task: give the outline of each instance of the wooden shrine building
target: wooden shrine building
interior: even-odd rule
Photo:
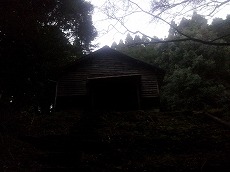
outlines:
[[[159,91],[165,72],[157,66],[151,65],[139,60],[135,59],[106,46],[78,60],[64,71],[57,83],[55,105],[56,109],[76,108],[118,110],[129,110],[151,108],[159,108]]]

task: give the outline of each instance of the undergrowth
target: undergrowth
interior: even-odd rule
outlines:
[[[230,167],[229,162],[230,156],[230,133],[229,129],[222,126],[201,113],[183,112],[173,112],[169,113],[146,111],[112,112],[90,111],[86,112],[74,111],[57,112],[47,116],[33,115],[26,113],[22,113],[4,123],[0,124],[2,128],[0,144],[1,158],[0,165],[5,171],[14,169],[27,169],[30,171],[44,171],[48,169],[77,169],[80,171],[206,171],[210,170],[219,171],[223,171]]]

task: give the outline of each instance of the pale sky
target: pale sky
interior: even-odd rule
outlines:
[[[93,19],[94,26],[95,26],[98,32],[98,36],[93,43],[98,44],[99,44],[99,48],[104,46],[105,45],[111,46],[111,45],[114,41],[118,44],[120,39],[125,39],[127,34],[128,34],[127,29],[125,28],[115,20],[110,19],[104,14],[101,11],[102,8],[105,7],[105,1],[107,0],[87,0],[91,2],[91,4],[95,6],[94,10]],[[162,38],[167,37],[169,28],[169,25],[159,21],[156,22],[151,20],[151,18],[149,15],[139,12],[141,13],[137,13],[130,15],[131,16],[125,18],[124,22],[128,29],[129,29],[134,32],[136,31],[140,31],[149,36],[154,37],[152,36],[157,36],[158,38]],[[143,9],[148,11],[150,7],[150,0],[132,0],[135,2]],[[229,9],[226,7],[230,7],[228,6],[227,6],[216,14],[215,17],[220,17],[225,19],[226,15],[230,13]],[[123,0],[110,0],[111,2],[115,2],[115,5],[120,5],[121,8],[125,8],[121,2]],[[116,15],[119,16],[119,14],[121,15],[125,14],[119,11]],[[193,13],[191,12],[191,13],[184,17],[188,18]],[[169,23],[173,19],[167,18],[166,18]],[[211,23],[211,19],[210,17],[209,23]],[[180,22],[181,18],[177,20]],[[198,10],[198,14],[200,14],[199,12]]]

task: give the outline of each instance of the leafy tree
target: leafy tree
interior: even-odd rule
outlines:
[[[165,69],[169,68],[166,78],[166,84],[163,88],[163,93],[168,102],[166,103],[173,108],[180,109],[180,106],[187,109],[204,108],[205,106],[220,107],[229,101],[225,98],[228,85],[225,77],[229,76],[226,65],[229,47],[220,47],[204,45],[194,42],[181,42],[179,43],[169,43],[169,45],[162,45],[160,56],[157,60],[158,63],[163,65]],[[210,25],[209,26],[204,18],[196,13],[195,12],[190,20],[182,19],[177,28],[183,28],[183,32],[192,35],[201,39],[211,39],[217,35]],[[176,40],[181,35],[175,34]],[[221,63],[222,69],[219,68]],[[190,87],[192,83],[194,87]]]
[[[24,107],[22,106],[38,100],[38,96],[42,91],[38,91],[44,88],[43,86],[52,75],[55,76],[59,68],[79,57],[84,53],[90,51],[91,47],[92,47],[91,42],[96,35],[96,31],[92,24],[92,14],[93,6],[89,3],[82,0],[78,0],[74,1],[70,0],[62,0],[58,1],[54,0],[49,1],[45,0],[40,0],[39,2],[36,0],[21,0],[17,1],[11,0],[2,0],[0,8],[0,86],[0,94],[1,92],[0,101],[9,104],[13,104],[19,108]],[[14,97],[14,101],[10,102],[8,101],[10,97]]]
[[[149,43],[150,41],[147,36],[143,35],[141,39],[141,42],[144,43]]]
[[[225,41],[229,42],[230,40],[230,34],[229,32],[230,28],[229,24],[230,20],[230,15],[227,15],[226,20],[224,20],[220,18],[215,18],[212,23],[211,25],[211,29],[217,34],[217,36]]]
[[[131,35],[129,34],[131,33],[128,33],[125,40],[125,44],[128,45],[135,43],[134,42],[134,41]]]
[[[111,46],[112,49],[116,49],[117,47],[117,43],[115,42],[113,42]]]
[[[135,35],[134,40],[133,39],[134,43],[141,43],[142,41],[139,35]]]
[[[142,44],[124,45],[117,50],[119,50],[131,56],[145,61],[149,63],[157,64],[166,71],[166,74],[163,87],[161,89],[161,99],[165,109],[172,110],[193,110],[202,109],[208,107],[217,107],[221,108],[229,106],[230,94],[229,90],[230,86],[229,84],[230,76],[229,54],[230,48],[226,47],[211,46],[191,41],[184,41],[180,42],[169,42],[162,44]],[[216,24],[217,20],[214,20],[214,25],[208,25],[206,19],[195,12],[190,20],[183,18],[178,26],[173,22],[171,23],[185,32],[201,39],[212,39],[219,33]],[[181,39],[182,36],[173,28],[170,28],[169,36],[165,40],[174,39]],[[225,27],[228,28],[227,22],[221,20],[217,22],[225,23]],[[220,42],[224,40],[219,39]]]
[[[120,48],[124,46],[125,45],[122,39],[119,41],[119,45],[118,43],[117,48]]]

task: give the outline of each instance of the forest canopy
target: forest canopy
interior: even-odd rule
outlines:
[[[229,55],[230,51],[230,46],[218,46],[203,44],[192,40],[188,41],[179,41],[167,42],[167,40],[178,40],[184,35],[180,35],[172,26],[169,31],[168,37],[164,39],[160,39],[156,37],[152,40],[144,36],[127,34],[125,41],[121,40],[118,44],[115,42],[110,46],[115,49],[123,52],[131,56],[153,64],[157,64],[165,70],[166,74],[163,87],[162,86],[161,93],[162,105],[164,109],[173,110],[197,110],[207,108],[229,108],[230,98],[230,59]],[[230,36],[221,36],[229,34],[230,24],[230,15],[225,19],[217,18],[209,25],[204,17],[194,12],[192,17],[189,19],[183,18],[178,25],[172,22],[172,24],[183,32],[199,39],[210,40],[218,37],[222,37],[222,39],[218,39],[217,42],[229,42]],[[156,43],[155,40],[159,40]]]
[[[96,37],[97,33],[92,21],[93,7],[90,3],[83,0],[48,0],[2,0],[0,4],[0,103],[1,109],[6,109],[10,103],[10,107],[16,107],[20,108],[25,105],[38,104],[48,99],[49,98],[44,98],[44,88],[48,80],[53,78],[62,67],[91,50],[92,46],[91,41]]]

